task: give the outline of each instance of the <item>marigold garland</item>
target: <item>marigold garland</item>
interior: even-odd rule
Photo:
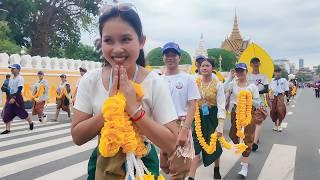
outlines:
[[[239,92],[237,105],[236,120],[236,126],[237,130],[236,134],[242,141],[245,137],[244,128],[251,123],[252,117],[252,95],[250,91],[246,90],[243,90]],[[236,154],[241,153],[245,151],[247,147],[244,143],[239,144],[235,145],[236,149]]]
[[[33,93],[35,94],[31,96],[31,99],[36,100],[34,101],[38,102],[40,97],[44,95],[45,88],[44,84],[40,84],[40,87],[39,85],[38,89],[36,93]]]
[[[130,163],[137,168],[136,173],[141,173],[137,175],[137,179],[154,180],[155,177],[145,168],[140,158],[147,154],[147,150],[148,151],[143,138],[140,134],[138,128],[133,124],[128,115],[125,111],[126,103],[126,99],[122,93],[117,93],[115,96],[109,97],[105,101],[101,111],[103,115],[104,120],[104,126],[101,130],[100,140],[99,145],[99,150],[100,154],[104,157],[112,157],[117,154],[120,150],[127,155],[127,160],[132,160],[132,154],[138,158],[137,163],[141,162],[137,167],[135,163]],[[132,82],[134,88],[136,92],[137,97],[138,101],[142,99],[144,94],[141,85]],[[131,176],[130,172],[134,173],[132,169],[127,172],[127,176]],[[160,180],[164,180],[164,176],[159,176],[158,179]],[[144,170],[148,174],[141,175]]]
[[[204,151],[208,154],[211,154],[215,152],[216,150],[217,133],[215,132],[210,135],[210,142],[211,143],[207,144],[203,136],[202,130],[201,127],[201,121],[199,108],[198,102],[196,106],[197,108],[194,118],[195,116],[195,130],[199,143]]]

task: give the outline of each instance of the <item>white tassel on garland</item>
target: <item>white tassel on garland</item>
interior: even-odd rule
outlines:
[[[137,179],[137,177],[142,180],[145,174],[144,172],[146,172],[148,174],[150,173],[147,169],[143,162],[140,158],[136,158],[136,156],[132,153],[127,153],[126,158],[127,170],[125,179],[128,180],[133,180]]]

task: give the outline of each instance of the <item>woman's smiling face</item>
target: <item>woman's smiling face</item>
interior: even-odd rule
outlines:
[[[139,55],[140,49],[143,49],[144,44],[146,40],[140,40],[137,34],[133,28],[127,22],[123,20],[119,17],[115,17],[105,22],[102,31],[102,51],[105,58],[112,66],[117,65],[123,65],[127,69],[135,65]]]

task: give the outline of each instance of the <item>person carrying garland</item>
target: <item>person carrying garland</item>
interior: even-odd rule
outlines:
[[[245,145],[245,149],[242,154],[241,161],[241,169],[238,174],[242,177],[246,178],[248,174],[249,158],[252,148],[254,141],[256,123],[254,118],[254,114],[256,110],[260,109],[263,105],[259,95],[259,90],[257,86],[249,82],[247,77],[248,71],[247,65],[244,63],[239,63],[235,65],[235,70],[237,79],[232,81],[226,88],[226,96],[231,98],[227,98],[229,105],[231,109],[231,127],[229,132],[229,136],[234,144],[239,144],[243,140]],[[246,122],[239,122],[242,115],[245,115]],[[243,92],[246,96],[244,103],[241,95]]]
[[[46,116],[43,111],[46,103],[49,98],[49,88],[48,81],[44,79],[44,73],[43,71],[39,71],[37,74],[39,79],[35,84],[33,90],[33,102],[32,115],[38,115],[39,121],[41,122],[46,121]]]
[[[218,80],[212,77],[211,73],[215,64],[210,59],[205,59],[201,62],[200,67],[201,77],[197,78],[197,83],[201,96],[201,100],[198,101],[198,111],[200,112],[200,125],[199,122],[195,122],[193,125],[193,138],[196,156],[192,163],[190,170],[189,176],[189,180],[193,180],[195,176],[197,168],[198,168],[200,159],[200,152],[202,155],[202,160],[205,168],[215,162],[214,173],[214,179],[221,179],[220,168],[220,157],[222,153],[222,149],[220,143],[217,138],[222,137],[223,134],[224,120],[226,118],[225,101],[225,97],[223,84]],[[216,146],[216,150],[212,153],[206,151],[209,151],[199,143],[199,139],[198,135],[196,131],[199,125],[201,126],[201,133],[206,143],[213,144]],[[211,142],[211,135],[216,133],[217,135],[216,142]]]

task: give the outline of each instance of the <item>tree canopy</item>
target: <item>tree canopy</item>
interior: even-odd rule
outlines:
[[[9,35],[19,46],[30,48],[30,54],[35,55],[46,56],[59,48],[66,49],[69,47],[75,47],[79,46],[80,36],[80,29],[82,28],[87,29],[92,22],[93,17],[97,15],[99,11],[99,5],[103,0],[2,0],[1,8],[9,11],[6,19],[8,22],[10,29],[12,30]]]
[[[161,47],[157,47],[159,48],[152,49],[148,54],[146,58],[149,65],[152,66],[162,66],[164,65],[162,53],[162,49]],[[186,51],[182,50],[181,60],[180,61],[180,65],[187,64],[192,64],[192,60],[191,57]]]
[[[19,53],[21,49],[18,45],[15,44],[15,42],[10,40],[8,35],[11,31],[6,21],[0,21],[0,51],[1,53],[5,53],[10,54]]]

